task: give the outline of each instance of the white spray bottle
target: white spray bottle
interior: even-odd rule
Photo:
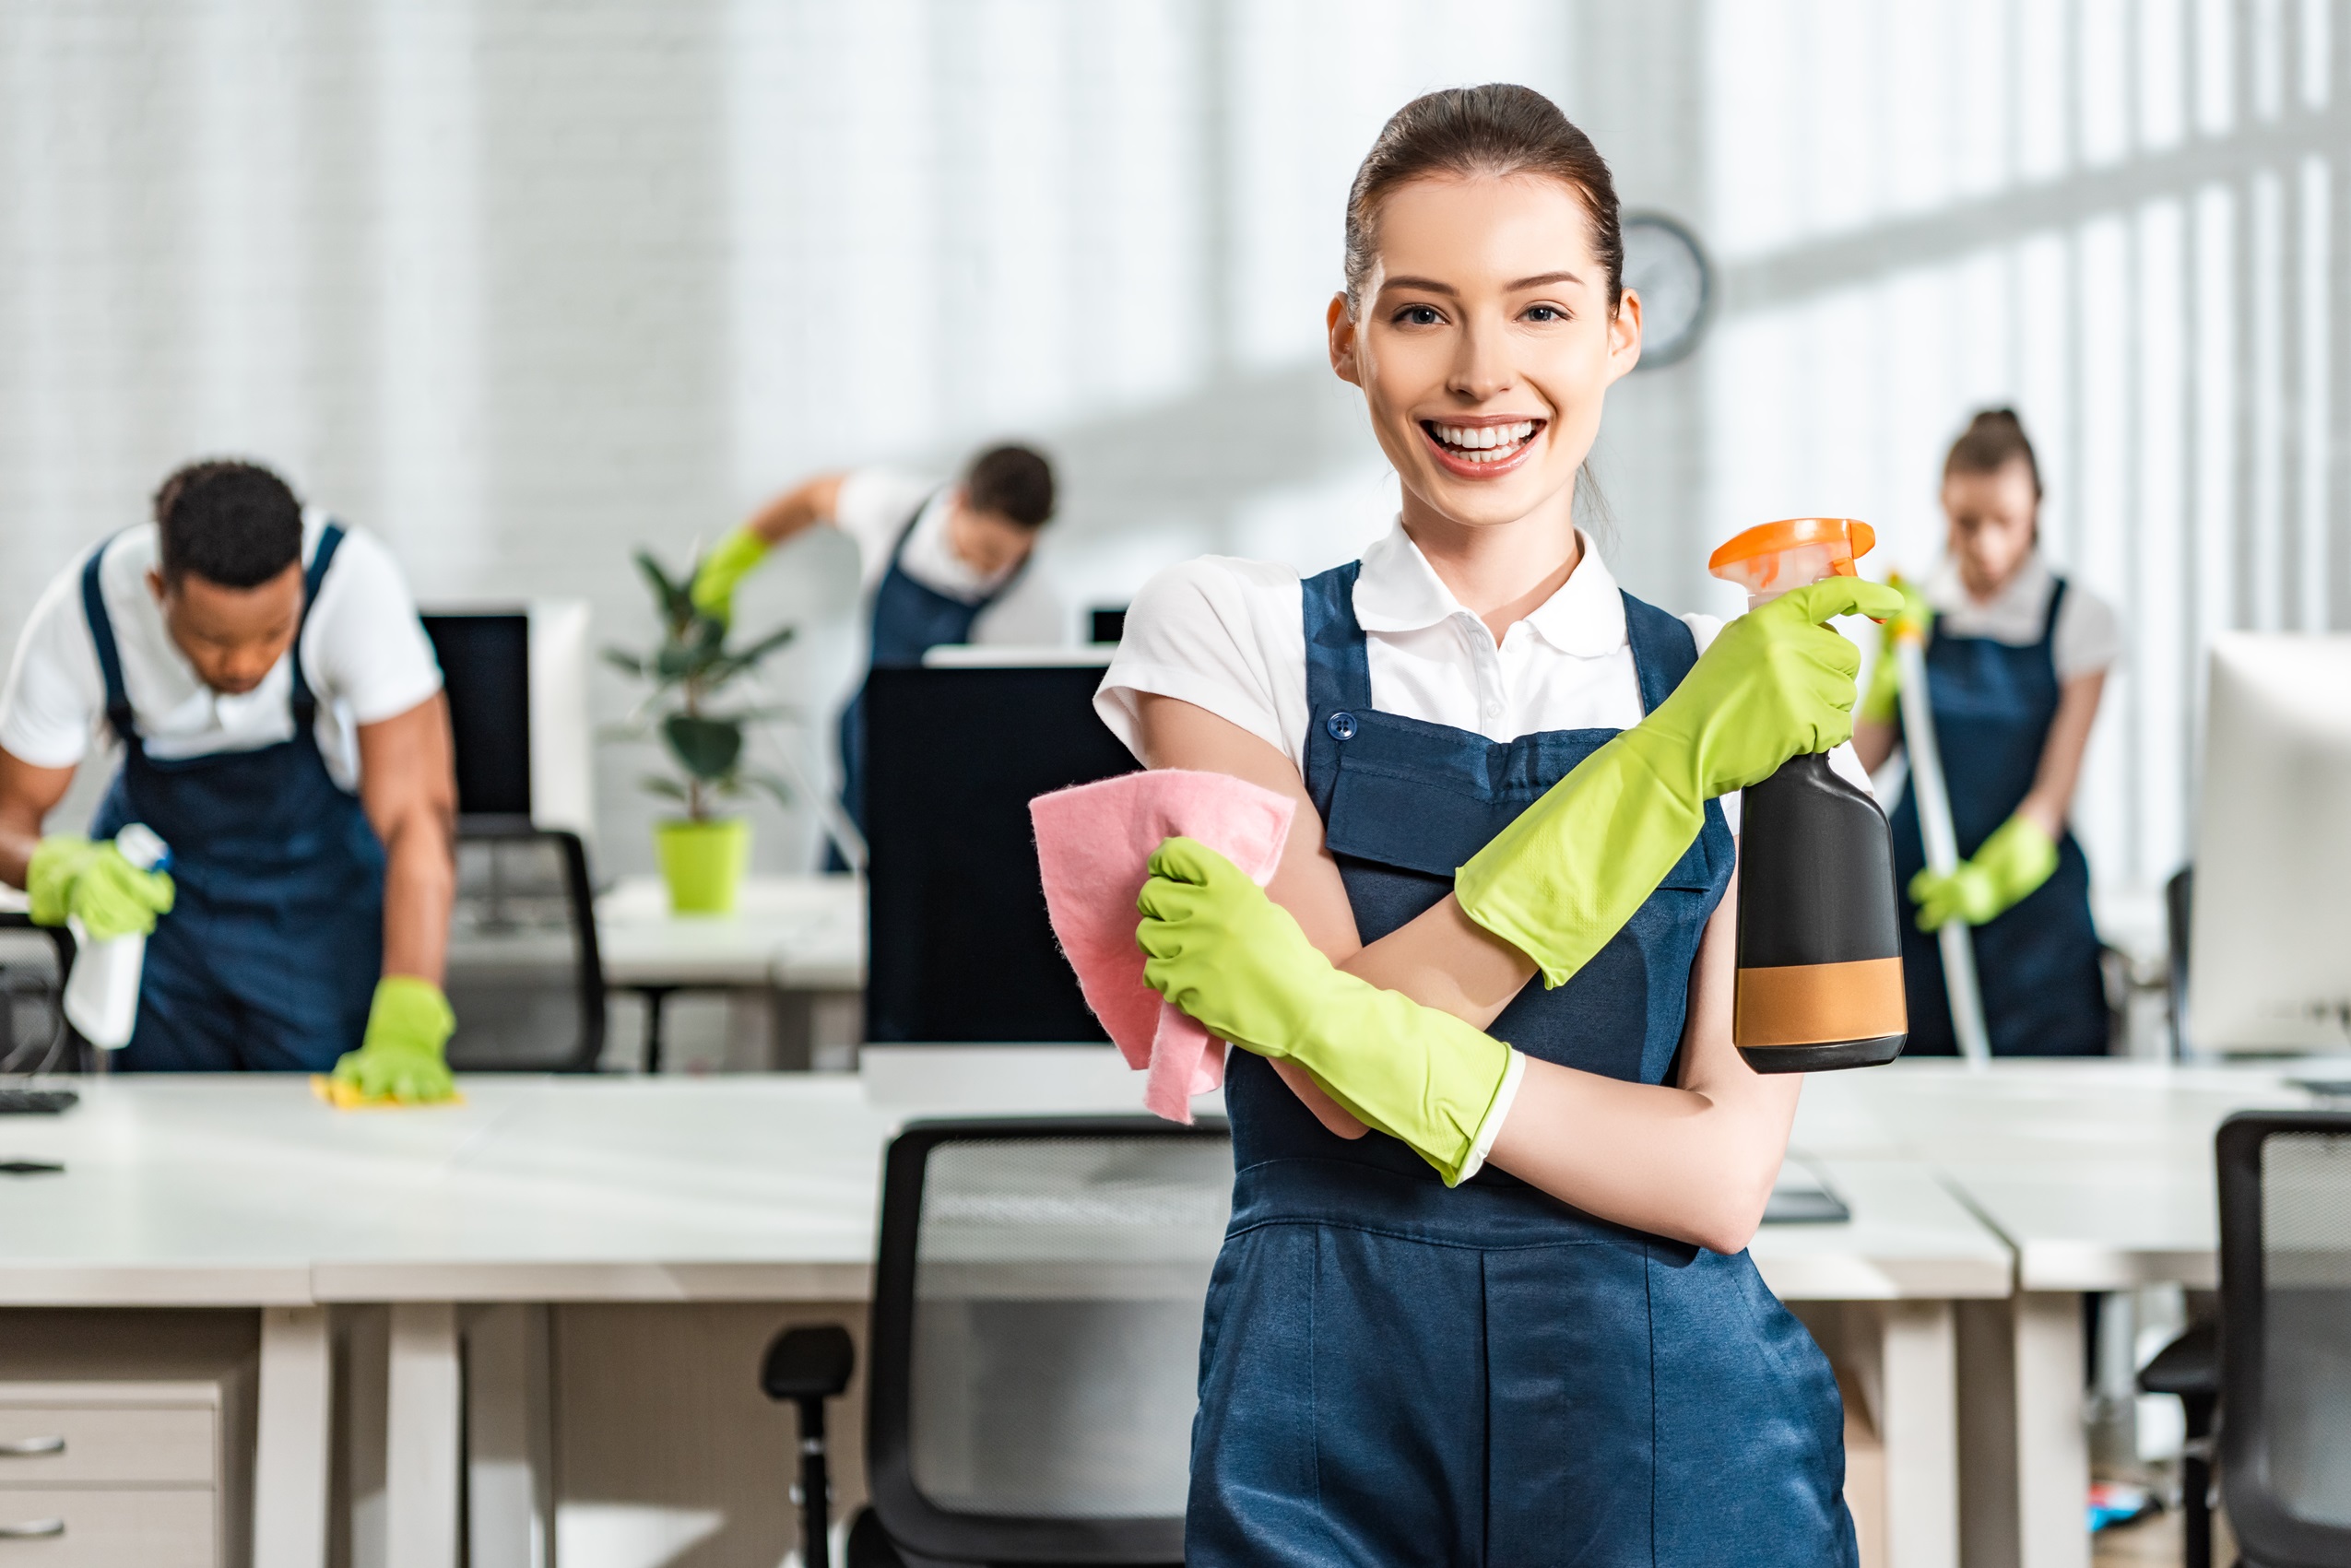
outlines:
[[[77,1031],[94,1045],[111,1051],[128,1043],[136,1023],[147,937],[135,933],[100,941],[89,938],[78,917],[67,924],[77,944],[77,956],[62,998],[65,1013]],[[168,867],[171,853],[161,839],[142,822],[124,825],[112,842],[124,859],[141,871]]]

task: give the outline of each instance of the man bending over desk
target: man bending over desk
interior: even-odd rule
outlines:
[[[399,571],[380,541],[303,506],[279,477],[251,463],[209,461],[176,471],[155,496],[153,523],[125,529],[86,552],[42,594],[21,637],[0,703],[0,878],[27,890],[37,924],[78,922],[89,939],[148,934],[135,1032],[116,1060],[124,1070],[325,1070],[363,1098],[425,1101],[453,1093],[443,1053],[455,1022],[441,986],[455,888],[453,751],[439,669]],[[41,831],[102,725],[123,744],[123,762],[86,838]],[[115,835],[141,822],[169,847],[168,868],[146,870],[124,854]]]

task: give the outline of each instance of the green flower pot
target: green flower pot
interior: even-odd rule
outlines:
[[[735,911],[739,888],[749,862],[751,844],[751,825],[748,819],[736,818],[699,821],[671,819],[660,822],[656,829],[656,851],[674,914],[728,914]]]

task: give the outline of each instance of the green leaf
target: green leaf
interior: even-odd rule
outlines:
[[[634,678],[644,678],[647,673],[644,660],[637,654],[618,647],[608,646],[602,651],[602,656],[608,664]]]
[[[792,807],[796,799],[789,783],[779,775],[764,772],[747,774],[748,782],[765,790],[781,805],[786,808]]]
[[[687,799],[687,793],[684,787],[673,780],[662,775],[645,775],[640,779],[640,786],[652,795],[681,802]]]
[[[692,607],[688,586],[673,581],[649,551],[641,548],[634,552],[634,560],[641,572],[654,590],[656,601],[665,619],[678,624],[693,619],[697,613]]]
[[[670,751],[687,772],[703,782],[716,782],[732,772],[740,758],[744,741],[743,727],[738,721],[673,713],[663,720],[662,732]]]

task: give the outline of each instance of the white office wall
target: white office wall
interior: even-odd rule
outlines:
[[[146,491],[183,457],[234,450],[279,463],[307,492],[390,536],[425,598],[587,599],[602,638],[644,638],[651,623],[624,558],[641,541],[679,561],[773,488],[817,466],[888,458],[939,471],[984,438],[1034,435],[1062,459],[1069,503],[1042,565],[1072,609],[1121,601],[1157,564],[1204,548],[1336,561],[1378,528],[1393,500],[1351,393],[1328,376],[1317,340],[1346,180],[1383,115],[1423,87],[1509,77],[1554,93],[1612,158],[1626,202],[1694,220],[1720,263],[1716,335],[1695,358],[1617,389],[1594,463],[1614,517],[1607,548],[1635,590],[1680,607],[1725,602],[1701,572],[1708,545],[1763,516],[1843,510],[1881,524],[1888,560],[1922,569],[1936,550],[1942,449],[1975,406],[2013,402],[2043,448],[2052,551],[2127,614],[2132,656],[2100,727],[2078,817],[2101,877],[2157,878],[2185,855],[2202,641],[2220,628],[2342,625],[2351,614],[2351,502],[2332,442],[2344,416],[2343,170],[2342,18],[2320,0],[1923,0],[1899,6],[1792,0],[1486,4],[832,0],[20,0],[0,9],[0,636],[74,550],[141,514]],[[745,593],[746,620],[801,623],[774,694],[821,713],[851,659],[847,552],[823,538],[796,547]],[[601,749],[596,794],[608,867],[645,867],[644,752]],[[813,825],[762,808],[763,864],[806,864]],[[595,711],[616,718],[631,694],[598,669]]]
[[[2014,405],[2037,440],[2049,489],[2044,536],[2062,567],[2122,607],[2129,666],[2110,686],[2075,817],[2098,877],[2160,880],[2187,857],[2203,648],[2223,628],[2336,630],[2351,624],[2351,482],[2335,455],[2351,356],[2342,289],[2346,138],[2340,6],[2309,0],[1718,0],[1706,15],[1707,226],[1723,265],[1725,310],[1706,359],[1708,532],[1793,512],[1853,513],[1879,524],[1885,559],[1918,572],[1939,556],[1943,525],[1935,496],[1943,452],[1976,407]]]
[[[1640,38],[1616,41],[1596,70],[1577,43],[1581,27],[1645,31],[1633,10],[1540,1],[1343,5],[1298,0],[17,0],[0,8],[0,636],[10,640],[43,583],[86,544],[136,519],[161,475],[194,454],[250,454],[279,466],[306,494],[389,537],[423,599],[586,599],[601,639],[644,639],[652,626],[626,553],[641,542],[680,562],[774,487],[815,467],[888,458],[939,471],[981,439],[1030,434],[1063,460],[1068,504],[1042,564],[1072,608],[1122,601],[1156,565],[1206,548],[1335,562],[1376,531],[1394,502],[1352,395],[1321,364],[1320,312],[1335,281],[1344,185],[1384,115],[1426,87],[1510,77],[1554,92],[1575,112],[1636,124],[1687,100],[1635,91]],[[799,545],[745,593],[746,620],[797,619],[808,635],[776,667],[779,700],[821,710],[849,662],[849,560],[835,540]],[[604,748],[596,791],[607,868],[646,867],[645,751]],[[1611,491],[1636,582],[1658,536],[1626,514],[1659,485],[1636,464]],[[808,864],[812,824],[762,808],[762,864]],[[599,668],[593,703],[605,720],[626,711],[628,688]],[[1686,159],[1648,157],[1658,184],[1695,190]],[[1690,6],[1654,7],[1683,37]]]

